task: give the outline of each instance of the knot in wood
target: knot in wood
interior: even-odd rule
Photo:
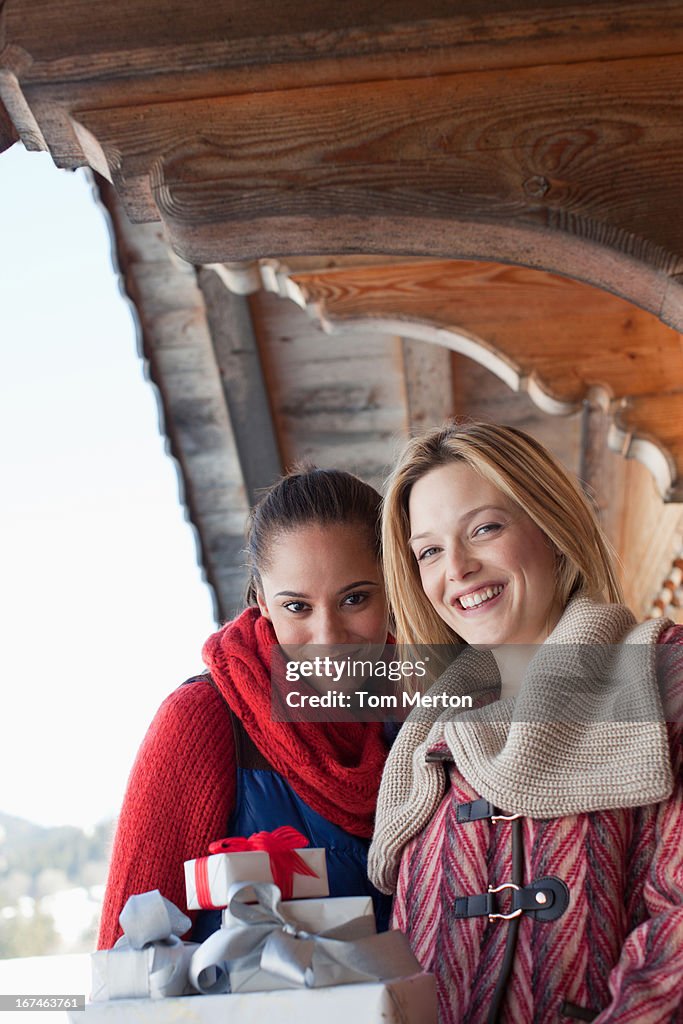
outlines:
[[[534,175],[524,181],[523,188],[527,195],[536,198],[543,198],[550,189],[550,183],[546,177],[538,175]]]

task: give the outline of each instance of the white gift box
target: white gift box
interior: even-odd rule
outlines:
[[[261,851],[212,854],[205,858],[185,862],[185,878],[188,909],[208,909],[225,907],[228,903],[228,892],[232,884],[239,882],[273,882],[269,853]],[[303,848],[295,851],[315,873],[315,877],[294,873],[292,898],[324,897],[329,895],[329,888],[326,861],[326,852],[324,848]],[[197,891],[197,870],[206,871],[205,883],[210,895],[210,902],[200,902]],[[254,895],[247,893],[245,899],[252,899]]]
[[[299,989],[243,994],[193,996],[158,1000],[140,999],[87,1004],[84,1012],[68,1012],[70,1024],[176,1024],[223,1024],[227,1021],[238,1021],[242,1024],[253,1024],[267,1020],[277,1024],[292,1020],[299,1024],[346,1024],[358,1024],[437,1024],[437,1004],[435,983],[432,975],[420,974],[410,977],[381,983],[359,984],[317,989]]]
[[[367,934],[374,934],[376,930],[373,903],[369,896],[285,901],[281,903],[279,909],[283,916],[299,929],[319,934],[330,931],[359,917],[367,918]],[[229,971],[230,985],[232,993],[265,991],[301,987],[260,968],[257,957],[255,962],[244,965],[231,965]],[[243,927],[227,908],[223,910],[223,927]],[[327,983],[334,984],[334,969],[330,969]]]
[[[190,994],[193,990],[187,979],[189,965],[192,955],[198,947],[196,943],[184,943],[176,938],[174,942],[157,942],[142,949],[120,948],[99,951],[91,954],[92,987],[91,998],[93,1002],[138,997],[159,998]]]
[[[191,926],[191,920],[156,889],[145,893],[130,895],[119,916],[119,921],[124,933],[111,950],[102,950],[91,954],[92,1001],[130,998],[145,996],[154,999],[186,995],[193,991],[188,979],[188,972],[192,956],[199,946],[195,943],[184,943],[180,938]]]
[[[372,932],[376,931],[374,924],[374,911],[372,899],[368,896],[353,896],[351,897],[331,897],[315,899],[298,899],[280,902],[279,907],[281,914],[299,929],[320,933],[347,923],[355,918],[369,915],[373,922]],[[222,927],[241,927],[241,922],[231,914],[227,906],[222,913]]]

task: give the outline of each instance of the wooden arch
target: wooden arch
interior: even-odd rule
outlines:
[[[0,10],[0,150],[19,137],[30,148],[48,149],[59,166],[89,165],[114,182],[132,221],[163,220],[177,253],[194,263],[293,255],[354,252],[489,259],[560,272],[610,290],[683,330],[683,220],[680,216],[683,108],[683,9],[677,0],[602,0],[589,4],[560,0],[462,0],[421,0],[390,0],[376,7],[359,0],[303,0],[287,9],[264,0],[121,0],[116,5],[82,0],[1,0]]]
[[[655,317],[602,290],[545,272],[485,262],[425,260],[419,263],[375,263],[369,266],[343,266],[331,270],[291,269],[272,261],[262,264],[259,271],[266,287],[296,302],[319,320],[328,333],[375,332],[414,338],[439,344],[479,363],[516,391],[525,391],[540,409],[555,416],[577,412],[586,401],[599,406],[609,419],[608,443],[611,449],[643,463],[653,475],[661,497],[667,501],[683,501],[679,466],[683,464],[683,408],[683,358],[680,335]]]
[[[669,502],[683,499],[682,329],[683,317],[683,7],[678,0],[475,0],[300,1],[292,6],[267,0],[93,0],[0,0],[0,153],[19,138],[30,149],[48,150],[59,167],[89,166],[111,182],[132,224],[161,221],[175,252],[193,264],[346,253],[391,254],[365,273],[364,301],[343,309],[324,278],[306,281],[310,301],[325,307],[327,320],[373,317],[477,342],[476,353],[491,352],[536,398],[566,406],[598,390],[614,422],[613,438],[630,454],[645,454],[656,474],[660,492]],[[508,332],[492,333],[466,305],[467,281],[447,279],[465,265],[452,260],[507,263],[522,301],[525,270],[565,275],[562,331],[546,331],[546,344],[530,346]],[[586,335],[571,348],[572,297],[615,330]],[[419,290],[424,257],[443,283]],[[415,274],[407,296],[402,266]],[[488,282],[495,289],[506,277],[501,269]]]

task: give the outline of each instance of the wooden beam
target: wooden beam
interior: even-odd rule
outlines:
[[[608,414],[610,446],[647,464],[667,500],[683,500],[683,363],[680,335],[649,314],[603,291],[543,272],[484,263],[434,261],[430,264],[342,268],[318,273],[293,273],[290,287],[298,289],[304,301],[334,329],[396,333],[433,341],[480,362],[515,390],[526,390],[540,408],[558,414],[580,411],[584,400],[599,401]]]
[[[421,341],[405,338],[402,342],[408,424],[408,433],[412,435],[420,433],[443,422],[454,414],[453,380],[450,352],[446,349]]]
[[[245,490],[206,318],[205,307],[193,267],[181,263],[169,249],[157,225],[131,225],[111,185],[100,180],[99,193],[111,219],[112,231],[123,284],[136,312],[140,329],[140,348],[152,382],[156,385],[160,408],[161,428],[169,439],[170,451],[179,466],[180,498],[197,532],[198,556],[213,594],[216,617],[219,622],[231,616],[241,607],[245,580],[242,565],[243,534],[248,508]]]
[[[581,419],[581,444],[578,477],[586,492],[593,502],[602,526],[617,550],[621,543],[623,513],[627,497],[625,490],[625,463],[609,446],[610,427],[613,423],[608,404],[600,392],[595,394],[590,390],[583,404]]]
[[[0,154],[11,147],[15,142],[19,141],[19,136],[11,120],[4,103],[0,100]]]
[[[425,0],[416,19],[413,0],[391,0],[375,7],[362,1],[305,0],[285,12],[266,0],[222,0],[190,7],[178,0],[125,0],[93,10],[91,0],[5,0],[0,35],[0,76],[15,108],[4,102],[23,141],[47,147],[61,165],[89,164],[114,180],[132,220],[164,219],[177,252],[195,264],[314,253],[370,252],[491,259],[560,271],[620,294],[683,330],[683,226],[677,206],[682,184],[683,8],[676,0],[612,0],[587,4],[569,0],[464,0],[455,10],[447,0]]]
[[[258,499],[262,490],[270,486],[282,475],[283,468],[247,296],[232,293],[215,270],[200,269],[198,280],[206,304],[207,320],[220,373],[220,380],[231,422],[249,505],[253,505]]]
[[[181,0],[121,0],[116,4],[99,4],[94,18],[92,0],[71,0],[57,5],[49,0],[7,0],[4,19],[4,38],[32,56],[26,85],[61,84],[61,98],[81,97],[82,83],[86,82],[92,105],[107,105],[113,92],[134,104],[161,94],[201,96],[356,81],[427,76],[457,72],[672,54],[683,50],[683,13],[677,0],[610,0],[592,3],[521,0],[464,0],[455,7],[450,0],[422,0],[417,11],[414,0],[387,0],[380,5],[369,5],[361,0],[304,0],[286,8],[266,0],[221,0],[189,6]]]
[[[683,324],[683,223],[677,210],[682,178],[683,59],[673,56],[485,72],[224,97],[79,112],[79,119],[111,157],[111,172],[133,219],[164,218],[178,252],[191,261],[206,262],[316,252],[392,252],[500,259],[564,272],[615,292],[658,314],[665,306],[670,322]]]

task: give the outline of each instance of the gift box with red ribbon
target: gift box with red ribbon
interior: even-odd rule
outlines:
[[[187,909],[213,909],[227,907],[229,887],[238,882],[273,882],[280,888],[284,900],[329,896],[325,850],[321,848],[307,848],[308,842],[305,836],[289,826],[283,826],[271,832],[260,832],[248,837],[230,837],[210,844],[208,856],[185,862]]]

